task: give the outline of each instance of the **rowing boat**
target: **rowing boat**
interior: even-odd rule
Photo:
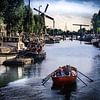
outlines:
[[[72,67],[68,65],[59,68],[55,71],[55,73],[53,74],[53,76],[52,75],[53,87],[62,87],[66,85],[71,85],[71,84],[76,83],[76,79],[77,79],[77,69],[75,67]],[[60,73],[59,72],[60,72]],[[59,74],[58,73],[59,73]]]

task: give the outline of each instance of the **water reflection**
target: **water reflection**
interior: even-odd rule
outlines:
[[[100,54],[99,54],[95,56],[94,55],[93,62],[93,67],[91,73],[91,78],[92,76],[95,80],[99,80],[100,78]]]
[[[8,69],[9,71],[9,67],[0,66],[0,75],[2,75],[2,74],[7,72]]]
[[[18,79],[22,78],[23,72],[23,68],[19,67],[4,67],[4,65],[2,69],[2,66],[0,66],[2,73],[0,73],[0,87],[4,86],[8,83]],[[4,69],[6,70],[3,70]]]
[[[74,93],[77,89],[77,84],[73,84],[73,85],[66,86],[63,91],[60,92],[63,92],[65,95],[65,100],[70,100],[70,98],[73,91]]]
[[[41,64],[36,64],[29,66],[26,68],[24,68],[24,75],[30,77],[35,77],[33,78],[38,77],[42,76],[41,75]]]
[[[70,100],[70,98],[73,91],[74,93],[77,89],[77,83],[76,82],[72,84],[68,84],[59,89],[60,88],[52,88],[53,86],[53,84],[51,88],[53,90],[57,90],[58,89],[60,91],[56,92],[61,95],[64,95],[65,99],[66,100]]]
[[[20,67],[18,66],[8,66],[10,67],[6,66],[0,66],[0,87],[5,86],[10,82],[23,78],[28,77],[26,78],[35,77],[33,78],[38,77],[42,76],[41,75],[41,64],[32,64],[34,65],[23,66],[25,67],[21,66]]]

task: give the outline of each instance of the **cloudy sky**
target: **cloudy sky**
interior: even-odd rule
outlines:
[[[77,31],[80,28],[77,26],[73,26],[73,24],[85,24],[90,25],[90,27],[86,27],[86,29],[92,28],[91,27],[91,20],[92,16],[94,13],[98,13],[98,12],[100,9],[100,0],[30,0],[31,2],[31,7],[32,9],[35,8],[39,9],[39,6],[42,5],[42,7],[40,7],[40,9],[43,13],[44,12],[46,5],[49,4],[46,14],[54,18],[55,20],[55,28],[59,28],[63,30]],[[50,27],[51,29],[53,26],[53,24],[51,20],[46,18],[46,26]],[[33,12],[33,13],[37,13],[38,14],[34,9]],[[28,0],[26,0],[24,1],[28,2]]]

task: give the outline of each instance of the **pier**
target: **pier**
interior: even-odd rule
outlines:
[[[14,67],[27,65],[34,63],[34,59],[30,58],[12,58],[14,59],[9,59],[3,62],[3,65],[8,66],[16,66]]]

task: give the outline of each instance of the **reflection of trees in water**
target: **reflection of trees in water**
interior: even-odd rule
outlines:
[[[19,67],[15,67],[14,66],[10,67],[2,67],[6,69],[4,73],[0,74],[0,87],[3,86],[4,86],[10,82],[14,81],[20,78],[22,78],[23,72],[23,68]]]
[[[39,64],[36,64],[32,65],[30,67],[24,68],[24,72],[25,76],[32,77],[30,76],[39,77],[41,74],[40,75],[41,71],[41,66]]]
[[[91,73],[92,76],[95,80],[100,79],[100,55],[96,55],[93,60],[93,64],[92,75]]]
[[[38,65],[36,63],[33,69],[33,71],[34,77],[39,76],[40,76],[40,73],[41,67]]]
[[[2,69],[2,73],[0,70],[0,82],[0,87],[5,86],[10,82],[12,82],[16,80],[27,76],[28,77],[34,76],[35,77],[39,77],[40,75],[41,70],[41,66],[38,64],[33,64],[35,65],[26,66],[28,67],[22,66],[21,67],[15,66],[16,67],[12,66],[8,67],[9,66],[4,67],[6,66],[0,67],[0,69],[1,71]]]

